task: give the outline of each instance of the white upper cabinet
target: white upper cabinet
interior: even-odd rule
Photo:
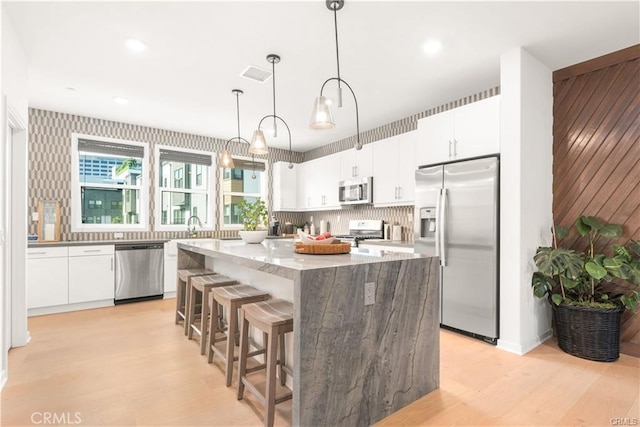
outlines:
[[[500,96],[495,96],[419,120],[418,125],[418,137],[416,143],[416,160],[418,166],[445,162],[498,153],[500,152]]]
[[[288,168],[289,162],[277,162],[272,165],[273,180],[272,185],[273,193],[272,201],[273,205],[271,208],[272,211],[295,211],[297,208],[297,173],[296,168],[300,167],[296,163],[292,169]]]
[[[348,180],[360,177],[369,177],[374,175],[373,162],[373,144],[365,144],[360,151],[353,148],[338,153],[340,158],[340,181]]]
[[[299,198],[298,196],[299,203],[298,208],[304,210],[322,210],[335,209],[339,208],[338,197],[338,190],[340,157],[336,154],[304,162],[303,174],[303,179],[298,178]]]
[[[375,172],[373,184],[374,196],[373,200],[375,205],[404,205],[413,203],[415,191],[415,171],[417,167],[414,154],[417,131],[412,131],[373,143],[373,163]]]

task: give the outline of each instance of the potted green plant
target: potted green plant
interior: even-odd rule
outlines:
[[[622,225],[608,224],[593,216],[580,216],[574,225],[580,236],[587,237],[587,248],[583,251],[560,247],[561,242],[569,235],[569,228],[557,226],[552,230],[553,247],[538,247],[534,259],[537,269],[532,276],[532,288],[535,296],[548,298],[552,306],[559,347],[568,353],[591,360],[606,361],[618,360],[619,354],[621,313],[627,308],[636,313],[640,297],[640,242],[632,240],[625,245],[613,245],[610,254],[596,252],[596,238],[601,237],[617,240],[622,236]],[[618,282],[614,287],[611,282]]]
[[[248,202],[245,198],[238,203],[239,217],[243,225],[243,229],[239,232],[241,239],[247,243],[260,243],[267,237],[267,230],[258,230],[260,226],[265,227],[267,222],[268,212],[265,203],[259,198],[252,202]]]

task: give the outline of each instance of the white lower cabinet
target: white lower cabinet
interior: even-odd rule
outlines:
[[[29,248],[27,252],[27,309],[64,305],[68,303],[68,247],[52,247],[50,248]]]
[[[177,274],[177,240],[173,240],[164,243],[164,295],[170,294],[176,292]]]
[[[68,296],[70,304],[84,302],[114,299],[114,245],[101,245],[94,246],[69,247],[69,289]]]
[[[29,315],[37,315],[114,305],[114,245],[88,245],[86,246],[52,247],[36,247],[28,248],[27,257],[27,306]]]

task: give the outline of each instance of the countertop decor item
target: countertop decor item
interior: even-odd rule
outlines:
[[[306,233],[299,229],[298,234],[298,235],[302,243],[308,244],[319,245],[325,245],[333,243],[336,239],[335,237],[327,237],[320,240],[318,240],[312,239],[310,234]]]
[[[338,240],[328,244],[323,245],[313,244],[308,244],[300,242],[296,242],[294,252],[302,254],[329,255],[330,254],[343,254],[350,253],[351,249],[351,245],[348,243],[343,243]]]
[[[43,242],[52,242],[60,240],[60,203],[57,201],[42,201],[38,203],[38,241]]]
[[[251,203],[244,199],[238,203],[239,217],[243,224],[244,230],[240,231],[240,237],[247,243],[261,243],[267,236],[267,230],[258,230],[259,226],[265,227],[268,216],[268,212],[265,203],[259,198]]]
[[[327,98],[322,94],[327,83],[334,80],[337,81],[337,104],[338,108],[342,108],[342,91],[341,84],[346,85],[353,97],[355,105],[356,121],[356,150],[362,149],[362,144],[360,140],[358,103],[355,93],[351,87],[340,75],[339,49],[337,23],[337,11],[341,9],[344,5],[344,0],[326,0],[326,5],[329,10],[333,11],[336,49],[337,77],[330,77],[322,84],[320,94],[314,102],[310,126],[313,129],[323,130],[335,127],[335,123],[332,116]]]
[[[604,246],[602,238],[618,240],[622,235],[622,225],[608,224],[593,216],[580,216],[574,225],[579,235],[586,238],[586,249],[582,251],[561,247],[560,243],[569,235],[569,229],[556,225],[552,231],[553,247],[539,247],[534,257],[537,269],[532,278],[532,287],[535,296],[548,298],[553,307],[560,348],[565,352],[587,359],[599,361],[615,361],[619,356],[621,314],[625,308],[636,312],[640,297],[640,242],[631,240],[625,245],[613,245],[610,252],[598,252],[599,247]],[[614,286],[614,281],[623,283]]]

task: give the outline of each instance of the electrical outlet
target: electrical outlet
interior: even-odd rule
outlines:
[[[32,220],[33,222],[37,222],[38,220],[38,213],[39,212],[36,211],[32,212]]]
[[[337,216],[337,221],[335,222],[340,223],[340,215]]]
[[[375,302],[375,282],[368,282],[364,284],[364,304],[365,306],[369,305],[373,305]]]
[[[122,239],[123,237],[123,233],[121,232],[115,232],[113,236],[115,240],[116,239]]]

